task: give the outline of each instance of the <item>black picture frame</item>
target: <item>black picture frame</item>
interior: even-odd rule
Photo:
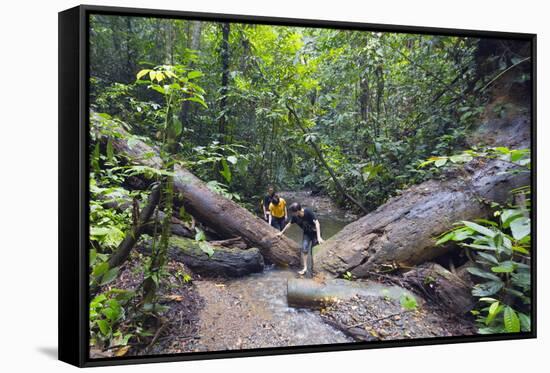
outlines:
[[[81,5],[59,13],[59,36],[58,40],[59,66],[58,74],[59,84],[59,238],[59,301],[59,360],[81,367],[226,358],[380,348],[535,338],[537,334],[536,307],[537,264],[536,257],[536,211],[537,207],[536,174],[536,34],[377,24],[350,22],[253,16],[147,9]],[[88,213],[89,191],[88,176],[89,111],[88,88],[89,68],[88,43],[89,14],[101,14],[234,22],[276,25],[362,30],[367,31],[388,31],[400,33],[430,34],[523,40],[531,43],[532,79],[531,129],[532,163],[531,183],[532,193],[532,298],[532,332],[454,337],[440,337],[425,339],[368,342],[325,345],[227,351],[198,352],[173,355],[163,355],[94,359],[88,357]]]

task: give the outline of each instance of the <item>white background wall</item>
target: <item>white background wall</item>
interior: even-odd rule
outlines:
[[[56,360],[57,326],[57,12],[79,4],[75,1],[39,1],[5,0],[0,11],[0,65],[0,233],[0,370],[7,372],[34,370],[40,372],[67,371],[73,368]],[[305,371],[345,373],[349,371],[372,372],[462,372],[487,371],[527,372],[549,369],[540,363],[549,362],[549,321],[548,264],[549,221],[546,212],[550,208],[546,162],[550,162],[548,127],[549,80],[550,54],[548,11],[542,0],[452,1],[381,1],[358,0],[318,1],[274,0],[269,1],[223,0],[180,1],[172,0],[146,1],[142,0],[112,1],[89,0],[92,4],[243,14],[475,29],[538,33],[538,161],[538,208],[539,214],[538,231],[539,339],[533,340],[463,344],[315,354],[118,367],[109,369],[119,372],[172,371],[203,372],[260,371],[295,372],[299,369]]]

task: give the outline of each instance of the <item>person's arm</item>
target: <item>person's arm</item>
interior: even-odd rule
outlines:
[[[283,229],[283,230],[278,233],[277,234],[278,237],[281,237],[284,233],[290,226],[292,223],[292,221],[291,221],[289,222],[288,222],[286,226]]]
[[[266,200],[262,200],[262,205],[264,217],[264,219],[268,219],[267,218],[268,211],[266,210],[265,201]]]
[[[285,208],[284,213],[285,223],[288,219],[288,217],[286,204],[285,203]]]
[[[268,224],[271,225],[272,220],[272,216],[270,212],[268,215]]]
[[[324,241],[321,236],[321,231],[320,224],[319,220],[315,220],[314,223],[316,227],[317,236],[317,240],[319,243],[320,244],[324,242]]]

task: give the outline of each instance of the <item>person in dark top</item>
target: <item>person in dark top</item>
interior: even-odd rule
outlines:
[[[269,221],[269,216],[268,218],[269,210],[269,206],[272,201],[273,197],[275,194],[274,187],[270,185],[268,188],[267,192],[268,193],[264,196],[262,205],[264,217],[265,221]]]
[[[312,248],[316,245],[324,242],[321,236],[321,229],[320,224],[314,213],[309,208],[302,208],[299,202],[294,202],[289,207],[292,217],[288,223],[278,235],[279,237],[283,235],[285,231],[289,228],[291,224],[297,224],[302,229],[303,233],[301,255],[304,268],[300,271],[298,273],[302,275],[307,272],[307,277],[311,277],[313,272],[313,261]]]

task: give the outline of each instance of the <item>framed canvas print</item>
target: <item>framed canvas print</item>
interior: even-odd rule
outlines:
[[[526,34],[139,9],[81,6],[59,13],[59,358],[76,366],[90,366],[342,350],[536,337],[535,146],[536,36]]]

